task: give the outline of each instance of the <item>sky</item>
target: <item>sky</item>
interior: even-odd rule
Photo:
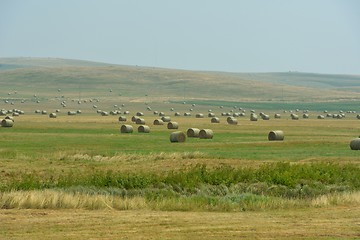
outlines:
[[[354,0],[171,0],[0,0],[0,57],[44,57],[86,60],[116,64],[195,70],[201,70],[235,72],[282,72],[293,71],[338,74],[360,74],[360,1]]]

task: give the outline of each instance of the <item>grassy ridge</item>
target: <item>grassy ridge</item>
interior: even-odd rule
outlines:
[[[141,67],[122,66],[71,60],[55,59],[0,59],[1,70],[0,81],[2,85],[0,92],[0,97],[6,98],[9,92],[18,91],[18,98],[29,98],[35,93],[44,98],[54,97],[59,88],[63,90],[61,94],[71,98],[77,97],[81,91],[83,97],[89,98],[100,97],[106,98],[120,96],[131,98],[147,96],[153,100],[160,101],[164,98],[175,100],[184,99],[219,99],[233,101],[240,99],[244,101],[315,101],[338,100],[336,101],[358,99],[358,88],[359,76],[294,73],[268,73],[264,74],[204,72]],[[109,89],[113,89],[113,94],[109,95]]]
[[[300,109],[314,111],[319,111],[319,112],[327,110],[328,111],[337,112],[341,110],[344,111],[353,111],[359,109],[359,101],[352,101],[330,102],[289,102],[285,101],[275,102],[267,101],[269,102],[248,102],[232,101],[210,100],[189,100],[188,103],[200,105],[219,107],[221,106],[226,107],[235,107],[233,106],[241,107],[245,109],[256,109],[269,110],[281,112],[281,110],[291,110]],[[180,103],[180,101],[171,101],[175,103]]]

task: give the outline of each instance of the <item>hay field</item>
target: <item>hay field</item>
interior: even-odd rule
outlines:
[[[180,91],[174,91],[172,95],[162,95],[160,89],[156,98],[129,87],[128,96],[120,96],[113,84],[106,82],[102,85],[91,80],[85,88],[88,75],[71,79],[54,77],[50,85],[42,84],[50,72],[59,77],[59,68],[51,65],[40,68],[24,67],[17,70],[3,70],[6,74],[0,76],[1,80],[13,78],[17,80],[11,91],[1,89],[2,101],[0,109],[22,109],[26,114],[15,117],[14,127],[1,127],[0,164],[0,239],[97,238],[105,239],[122,238],[126,239],[239,238],[267,238],[318,239],[359,238],[360,168],[359,152],[350,150],[349,142],[360,135],[357,105],[342,101],[330,102],[326,96],[327,102],[292,102],[288,106],[278,102],[230,101],[230,98],[185,100]],[[214,135],[212,139],[187,138],[184,143],[171,143],[169,139],[171,131],[186,131],[190,128],[213,129]],[[61,66],[63,74],[80,75],[91,69],[104,68],[97,77],[107,79],[111,66],[94,64],[90,67],[84,63],[79,66]],[[153,112],[163,113],[179,124],[179,129],[171,130],[164,125],[153,125],[153,121],[161,117]],[[150,133],[137,133],[137,125],[130,120],[138,112],[144,112],[142,117],[150,128]],[[268,132],[281,129],[285,136],[284,141],[268,141]],[[251,109],[258,115],[263,112],[270,116],[270,120],[249,121]],[[228,124],[224,113],[233,115],[243,112],[245,116],[237,117],[238,125]],[[316,119],[326,109],[331,114],[339,114],[342,109],[345,116],[341,119],[331,117]],[[134,132],[130,134],[119,133],[122,124],[133,125]],[[220,123],[211,123],[208,110],[220,119]],[[34,90],[39,84],[48,92],[41,92],[34,96]],[[136,78],[143,84],[150,80],[138,74]],[[103,111],[120,111],[114,115],[102,116]],[[126,122],[119,122],[119,117],[128,111]],[[300,120],[291,120],[291,112],[300,115]],[[342,96],[342,90],[328,89],[329,93],[336,93]],[[24,85],[28,76],[32,83],[27,90]],[[309,119],[302,119],[303,111],[308,109]],[[56,118],[49,118],[49,113],[59,110]],[[80,110],[80,114],[69,116],[67,112]],[[46,110],[47,114],[35,113],[35,110]],[[196,118],[196,113],[202,113],[205,118]],[[280,119],[273,118],[275,113],[282,114]],[[77,88],[79,78],[84,87]],[[22,79],[17,71],[24,71]],[[60,82],[68,79],[69,85]],[[197,85],[192,85],[195,94]],[[188,111],[192,116],[183,116]],[[32,75],[27,71],[38,71]]]
[[[151,127],[150,134],[137,133],[135,124],[128,120],[127,124],[133,125],[135,130],[133,134],[121,134],[118,116],[102,116],[90,113],[82,115],[68,116],[64,113],[59,113],[57,119],[50,119],[47,115],[27,114],[15,118],[14,128],[0,128],[2,137],[0,169],[2,194],[0,198],[2,225],[1,238],[21,239],[25,236],[35,240],[42,231],[42,238],[76,238],[86,236],[97,238],[200,238],[237,237],[302,238],[358,238],[358,206],[360,202],[358,178],[360,172],[358,152],[349,150],[349,141],[359,133],[358,121],[352,113],[345,119],[302,119],[295,121],[284,115],[282,119],[260,120],[252,123],[247,117],[239,118],[239,125],[228,125],[224,116],[219,124],[210,124],[210,118],[180,117],[170,116],[180,124],[179,130],[186,132],[189,127],[210,128],[214,131],[214,139],[187,139],[185,143],[169,143],[170,130],[164,126],[153,126],[152,121],[157,117],[150,111],[145,113],[144,119]],[[243,182],[235,177],[263,171],[273,172],[277,181],[249,177]],[[284,142],[268,142],[267,137],[268,131],[281,128],[285,134]],[[295,178],[301,171],[314,171],[316,176]],[[307,190],[306,194],[296,195],[301,186]],[[196,180],[204,174],[209,177],[204,180]],[[299,172],[291,166],[303,166]],[[121,179],[128,181],[128,185],[120,183]],[[205,166],[205,172],[196,175]],[[295,183],[286,183],[294,178]],[[98,223],[94,230],[93,226],[94,221]],[[234,176],[230,181],[226,176]],[[180,175],[187,176],[185,181]],[[168,177],[159,179],[163,175]]]

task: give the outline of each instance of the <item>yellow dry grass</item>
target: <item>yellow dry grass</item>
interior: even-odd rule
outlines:
[[[33,191],[14,191],[0,194],[0,204],[1,208],[35,209],[87,209],[91,210],[102,209],[115,209],[120,210],[139,209],[145,209],[147,205],[144,198],[140,197],[134,197],[130,199],[106,195],[96,195],[77,193],[67,193],[62,191],[52,190],[37,190]]]
[[[95,210],[99,209],[124,210],[166,210],[170,209],[202,211],[207,210],[209,206],[196,205],[192,200],[187,201],[184,198],[180,199],[164,199],[156,201],[149,201],[144,197],[139,196],[122,198],[123,197],[106,194],[96,194],[76,192],[68,192],[60,190],[52,190],[49,189],[45,190],[19,191],[4,192],[0,194],[0,209],[78,209],[82,209]],[[279,199],[275,198],[271,201],[263,202],[256,202],[247,204],[247,209],[265,210],[278,209],[298,209],[304,207],[315,208],[322,208],[332,206],[355,206],[360,204],[360,192],[354,192],[348,193],[338,193],[323,195],[311,200]],[[228,211],[239,211],[236,207],[229,207]]]

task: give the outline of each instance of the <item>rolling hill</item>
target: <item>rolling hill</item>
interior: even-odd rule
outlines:
[[[35,94],[47,99],[52,98],[58,94],[58,90],[62,89],[60,93],[72,98],[81,97],[113,98],[120,97],[130,99],[151,99],[151,101],[160,101],[169,100],[174,101],[191,100],[214,100],[236,102],[309,102],[346,101],[356,101],[360,99],[360,76],[348,75],[336,75],[294,72],[278,73],[235,73],[200,71],[192,71],[134,66],[126,66],[75,60],[48,58],[0,58],[0,79],[1,85],[0,98],[5,99],[16,92],[18,98],[30,98]]]

